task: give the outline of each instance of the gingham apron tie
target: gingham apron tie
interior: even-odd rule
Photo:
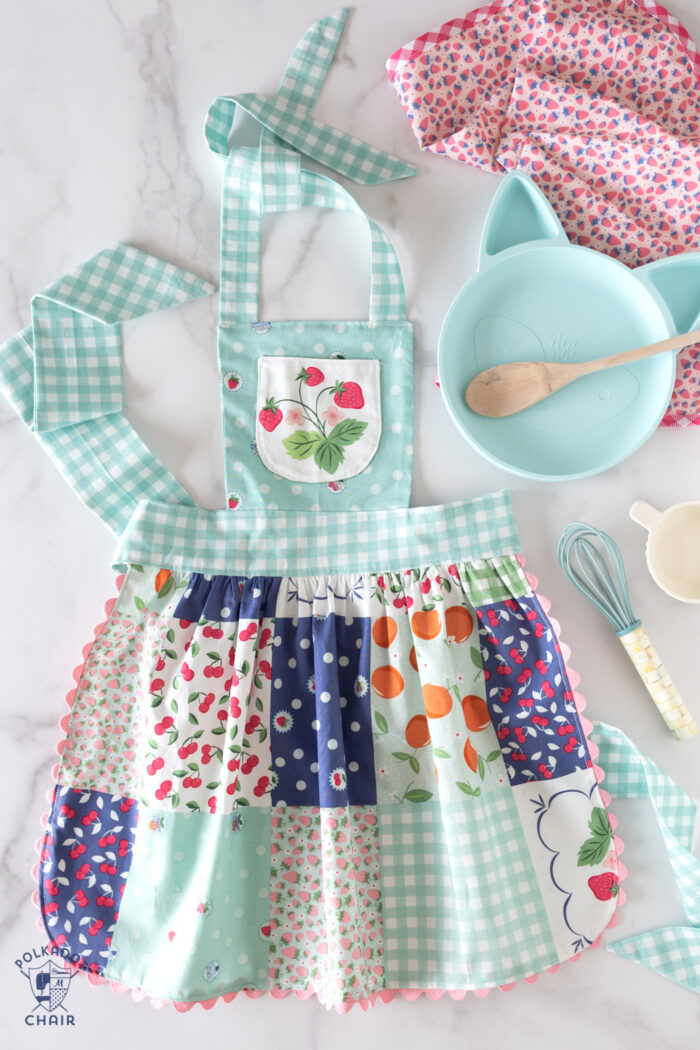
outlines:
[[[650,759],[633,744],[621,730],[603,723],[595,723],[592,737],[600,748],[598,760],[605,773],[603,787],[615,798],[650,799],[662,833],[684,911],[688,921],[687,925],[662,928],[606,943],[605,948],[614,954],[641,964],[659,974],[700,994],[700,860],[691,853],[698,807],[692,799]]]
[[[117,243],[92,257],[31,299],[31,324],[0,348],[0,388],[29,428],[33,430],[77,494],[119,536],[140,501],[157,493],[164,502],[192,504],[190,496],[149,450],[123,414],[121,323],[213,293],[214,286],[190,273],[125,244]]]

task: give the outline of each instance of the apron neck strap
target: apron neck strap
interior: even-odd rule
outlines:
[[[371,275],[369,321],[405,321],[406,314],[403,282],[396,253],[385,233],[371,220],[348,192],[332,180],[319,174],[300,169],[297,177],[292,177],[295,158],[279,157],[275,163],[256,150],[236,150],[230,154],[225,173],[222,212],[221,274],[220,283],[220,322],[223,326],[238,323],[254,323],[259,320],[259,274],[262,215],[266,211],[284,210],[288,207],[313,206],[353,212],[362,217],[369,227],[371,242]]]
[[[220,324],[225,325],[258,321],[260,243],[262,216],[265,212],[296,210],[307,204],[354,212],[364,217],[371,231],[372,267],[369,320],[405,320],[404,290],[396,254],[385,234],[367,216],[346,191],[326,177],[301,169],[301,153],[358,183],[371,185],[415,175],[416,169],[362,141],[315,120],[311,113],[326,77],[348,16],[345,8],[309,27],[292,54],[276,95],[272,101],[256,94],[219,97],[210,107],[204,133],[212,151],[227,158],[222,191],[221,242]],[[261,124],[260,148],[231,148],[230,139],[237,105]]]
[[[311,26],[298,43],[291,56],[275,98],[271,100],[254,93],[218,97],[210,107],[205,125],[205,138],[212,151],[224,157],[230,154],[230,140],[237,105],[254,118],[263,126],[261,146],[287,153],[289,149],[305,155],[359,184],[372,185],[416,175],[417,169],[395,157],[314,118],[312,111],[324,82],[347,19],[348,9],[344,8]]]

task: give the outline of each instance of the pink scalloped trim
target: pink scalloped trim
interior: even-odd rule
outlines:
[[[401,67],[419,56],[431,47],[457,33],[462,31],[513,4],[516,0],[494,0],[494,2],[469,12],[462,17],[453,19],[432,30],[425,33],[396,50],[386,62],[386,68],[392,80]],[[652,0],[633,0],[636,6],[645,10],[671,31],[691,64],[696,75],[700,78],[700,52],[693,38],[681,23],[666,8]]]
[[[151,996],[141,988],[130,986],[92,972],[76,964],[68,964],[70,971],[84,973],[91,987],[106,984],[118,996],[129,992],[134,1002],[148,1001],[155,1010],[170,1005],[179,1013],[185,1013],[197,1006],[209,1011],[220,1001],[229,1003],[242,994],[251,1000],[267,995],[277,1000],[293,996],[304,1001],[319,995],[312,990],[298,991],[275,988],[260,990],[243,989],[196,1002],[183,1002]],[[320,1004],[341,1014],[348,1013],[355,1005],[365,1011],[379,1003],[388,1003],[399,997],[412,1002],[423,996],[434,1002],[446,997],[459,1001],[470,995],[483,999],[496,989],[384,989],[360,999],[347,999],[340,1003],[327,1003],[319,998]],[[580,680],[580,675],[569,667],[570,647],[561,641],[559,621],[550,618],[560,649],[592,760],[598,756],[599,750],[589,736],[594,725],[581,714],[586,706],[586,699],[574,689]],[[66,734],[71,711],[87,659],[94,643],[106,626],[117,598],[112,598],[105,603],[105,619],[94,628],[92,641],[86,643],[81,652],[82,662],[74,668],[72,675],[77,685],[64,697],[69,711],[59,719],[59,728]],[[31,869],[32,882],[37,885],[49,810],[40,817],[43,834],[36,842],[38,859]],[[559,963],[540,972],[498,987],[499,991],[508,992],[521,983],[533,984],[545,972],[555,974],[564,963]],[[516,555],[527,580],[546,614],[551,606],[550,599],[536,593],[537,578],[524,570],[525,561],[523,555]],[[624,904],[626,897],[621,885],[616,910],[606,928],[611,928],[617,925],[619,908]],[[38,888],[31,895],[38,912],[36,927],[45,934],[41,916]],[[614,844],[618,857],[625,848],[620,836],[614,835]],[[604,772],[598,764],[593,766],[598,784],[604,779]],[[620,861],[618,871],[621,884],[627,874],[626,867]],[[601,797],[607,809],[610,802],[610,794],[601,788]],[[602,932],[589,947],[596,948],[602,944]],[[125,578],[123,574],[116,578],[117,594]],[[577,962],[581,956],[581,951],[564,962],[569,963]],[[63,752],[64,741],[63,737],[55,749],[59,755]],[[55,783],[46,795],[51,804],[55,790]],[[617,825],[617,818],[608,811],[613,830]],[[55,781],[59,764],[53,767],[52,775]]]

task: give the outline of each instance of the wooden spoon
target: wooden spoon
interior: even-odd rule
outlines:
[[[470,382],[465,395],[467,405],[476,413],[490,417],[505,417],[521,411],[537,403],[576,379],[588,374],[651,357],[663,353],[677,350],[700,341],[700,329],[635,349],[582,363],[563,363],[524,361],[498,365],[481,372]]]

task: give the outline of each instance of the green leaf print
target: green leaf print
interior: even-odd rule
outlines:
[[[415,788],[407,791],[404,796],[405,799],[413,803],[419,803],[427,801],[433,797],[433,793],[424,789],[419,789]]]
[[[480,650],[473,645],[470,649],[470,657],[473,664],[478,670],[482,670],[483,665]]]
[[[501,757],[501,752],[499,748],[489,753],[485,760],[488,764],[489,763],[496,761]]]
[[[469,796],[475,797],[481,795],[481,788],[479,787],[473,788],[469,785],[465,783],[461,782],[456,782],[456,786],[464,793]]]
[[[290,456],[297,460],[302,460],[311,456],[314,452],[318,444],[323,441],[322,435],[318,433],[302,430],[298,430],[286,438],[282,442]]]
[[[344,458],[344,456],[341,445],[329,439],[322,439],[316,446],[314,453],[314,458],[319,468],[330,474],[335,472]]]
[[[392,752],[392,756],[398,760],[403,762],[406,761],[410,761],[411,755],[406,753],[400,752]]]
[[[385,734],[389,732],[389,728],[388,723],[385,717],[379,712],[375,712],[375,722],[381,734]]]
[[[449,752],[443,748],[438,747],[433,750],[433,755],[438,758],[445,758],[449,759],[451,756]]]
[[[174,588],[174,581],[171,575],[168,578],[157,592],[157,597],[161,599],[167,596]]]
[[[578,854],[577,866],[594,866],[602,861],[609,848],[613,833],[608,816],[604,808],[594,806],[588,826],[592,836],[581,845]]]
[[[134,599],[134,603],[138,611],[142,611],[147,607],[141,598],[135,595]]]
[[[409,756],[409,764],[411,769],[416,773],[420,773],[420,765],[416,757],[412,755],[413,756]]]
[[[367,428],[368,424],[353,418],[349,418],[342,421],[332,428],[330,435],[330,439],[342,445],[346,446],[356,442],[363,434]]]

